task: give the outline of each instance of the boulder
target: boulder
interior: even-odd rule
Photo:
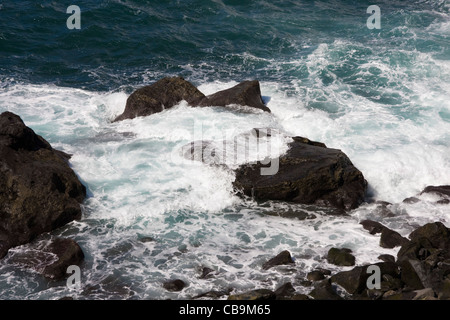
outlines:
[[[203,267],[202,269],[202,273],[199,278],[201,279],[205,279],[213,277],[214,276],[210,273],[214,272],[214,270],[210,268],[206,267]]]
[[[380,246],[384,248],[393,248],[399,246],[401,246],[409,242],[406,238],[402,236],[397,232],[388,228],[385,227],[381,233],[380,242]]]
[[[65,238],[54,238],[50,240],[43,240],[30,244],[30,247],[24,249],[13,253],[8,260],[8,264],[17,265],[28,269],[32,269],[50,279],[59,280],[64,278],[68,275],[67,272],[68,267],[72,265],[80,265],[84,258],[84,254],[80,246],[74,240]]]
[[[380,242],[380,246],[384,248],[393,248],[408,243],[408,239],[402,236],[397,232],[386,227],[380,223],[375,221],[369,220],[364,220],[360,222],[364,229],[368,230],[370,234],[376,234],[381,233]]]
[[[449,257],[450,251],[450,229],[446,227],[443,223],[439,222],[435,222],[433,223],[429,223],[423,226],[418,228],[411,233],[409,237],[413,242],[417,242],[421,238],[425,238],[429,240],[433,248],[438,248],[444,250],[446,255]]]
[[[207,97],[192,84],[181,77],[165,77],[149,85],[140,88],[136,90],[128,97],[124,112],[113,120],[115,122],[136,117],[147,116],[171,108],[184,100],[192,107],[219,106],[224,107],[235,105],[246,106],[269,112],[271,111],[262,101],[259,80],[244,81],[231,88],[217,92]]]
[[[277,301],[278,300],[283,300],[288,299],[293,295],[294,295],[296,291],[291,282],[287,282],[276,289],[274,293],[275,293]]]
[[[296,291],[290,282],[287,282],[275,290],[275,291],[276,300],[310,300],[310,299],[307,295],[303,294],[296,293]]]
[[[370,234],[374,235],[375,234],[381,233],[385,227],[385,226],[378,222],[370,220],[364,220],[359,223],[363,226],[364,229],[368,230]]]
[[[213,290],[203,293],[200,294],[193,297],[191,298],[194,299],[208,298],[211,299],[218,299],[224,296],[228,296],[232,292],[232,288],[228,288],[224,290]]]
[[[313,270],[307,274],[307,279],[311,281],[319,281],[325,279],[325,274],[321,271],[317,270]]]
[[[442,197],[450,197],[450,185],[443,185],[439,186],[428,186],[419,194],[421,195],[425,193],[433,193],[437,194]]]
[[[437,295],[445,295],[446,285],[447,278],[450,273],[450,229],[440,222],[436,222],[426,224],[413,231],[409,236],[411,241],[403,245],[397,253],[397,262],[401,268],[401,278],[408,288],[414,290],[420,290],[426,288],[431,288],[435,291]]]
[[[128,97],[124,112],[115,119],[114,122],[137,117],[150,115],[171,108],[183,100],[187,101],[188,104],[192,105],[206,97],[195,86],[181,77],[166,77],[150,85],[145,86],[136,90]]]
[[[173,292],[181,291],[182,289],[186,287],[186,283],[183,280],[177,279],[173,280],[170,280],[163,283],[163,287],[167,290]]]
[[[5,112],[0,115],[0,258],[5,256],[9,248],[30,242],[40,234],[51,231],[82,216],[81,204],[86,196],[86,189],[67,162],[70,156],[60,151],[53,149],[48,142],[34,132],[31,128],[27,127],[19,116],[9,112]]]
[[[441,198],[434,203],[439,204],[446,205],[450,203],[450,185],[442,185],[440,186],[428,186],[421,191],[418,195],[411,197],[406,198],[401,202],[408,204],[414,204],[423,200],[422,195],[427,194],[433,194]]]
[[[329,279],[326,279],[316,283],[313,290],[308,294],[310,296],[316,300],[343,300],[343,298],[335,291],[330,282]]]
[[[340,150],[328,148],[305,142],[303,137],[294,137],[290,144],[288,152],[277,159],[272,159],[271,164],[278,164],[278,169],[274,174],[262,175],[261,173],[265,166],[259,162],[255,164],[246,164],[239,166],[236,170],[236,178],[233,184],[238,193],[247,196],[252,197],[256,200],[278,200],[336,208],[341,212],[348,211],[357,207],[364,201],[367,187],[367,182],[360,171],[355,167],[347,156]]]
[[[349,294],[360,294],[367,289],[367,282],[368,278],[373,274],[367,271],[370,265],[365,265],[363,266],[357,266],[351,270],[347,271],[343,271],[331,276],[330,281],[339,285],[345,289]],[[398,281],[393,280],[399,278],[399,268],[395,263],[385,262],[373,264],[380,268],[380,284],[382,288],[384,287],[386,291],[394,286],[398,288],[399,284]]]
[[[283,265],[293,264],[294,262],[289,251],[285,250],[286,251],[283,251],[273,258],[264,263],[262,267],[265,270],[267,270],[274,266]]]
[[[340,248],[330,248],[328,252],[327,257],[327,261],[332,264],[340,266],[351,266],[355,265],[355,257],[350,253],[352,252],[350,249],[346,248],[338,249]]]
[[[202,99],[197,105],[200,106],[222,106],[224,107],[232,105],[248,106],[253,108],[260,109],[267,112],[271,112],[269,108],[264,104],[262,100],[259,81],[257,80],[253,80],[251,81],[244,81],[233,87],[228,89],[217,92]]]
[[[395,261],[395,257],[389,254],[383,254],[379,256],[378,255],[378,259],[380,259],[382,261],[386,262],[390,262],[394,263]]]
[[[274,292],[270,290],[266,289],[255,289],[257,290],[252,290],[244,293],[232,295],[228,296],[228,300],[275,300],[276,296]]]
[[[53,254],[57,257],[57,260],[53,263],[45,267],[43,271],[44,276],[54,279],[60,279],[66,276],[68,267],[72,265],[78,265],[82,262],[84,258],[84,254],[80,246],[75,241],[71,239],[61,238],[57,238],[51,242],[49,246],[44,249]]]

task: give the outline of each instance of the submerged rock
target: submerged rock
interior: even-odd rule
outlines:
[[[86,196],[86,189],[67,162],[70,156],[51,147],[49,143],[24,124],[20,117],[10,112],[5,112],[0,115],[0,258],[5,256],[9,248],[30,242],[40,234],[56,229],[73,220],[81,218],[81,204]]]
[[[271,159],[270,167],[275,167],[273,174],[262,174],[262,170],[266,167],[260,163],[248,165],[241,165],[236,171],[236,178],[233,184],[238,193],[252,197],[256,200],[278,200],[336,208],[342,211],[347,211],[358,207],[365,199],[367,183],[362,174],[352,163],[348,157],[340,150],[328,148],[309,142],[305,143],[304,138],[295,138],[289,145],[289,151],[277,159]]]

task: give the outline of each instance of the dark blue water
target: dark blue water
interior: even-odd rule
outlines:
[[[355,59],[367,60],[374,54],[380,54],[380,41],[384,50],[401,48],[407,51],[432,52],[435,56],[445,59],[450,57],[448,34],[432,34],[425,32],[412,39],[405,39],[401,28],[425,29],[434,23],[445,22],[448,17],[448,8],[443,1],[378,1],[381,10],[382,28],[370,30],[365,25],[370,15],[365,12],[371,1],[183,1],[75,1],[81,10],[81,30],[69,30],[66,26],[68,4],[54,1],[2,1],[0,13],[0,73],[2,78],[10,77],[18,81],[37,83],[53,83],[58,85],[96,90],[111,90],[123,86],[133,86],[159,78],[165,75],[181,75],[197,83],[216,80],[239,80],[249,78],[279,81],[286,83],[293,79],[308,79],[306,70],[293,69],[286,66],[284,71],[270,68],[272,59],[278,62],[304,58],[322,43],[330,44],[339,39],[360,43],[364,48]],[[350,61],[335,72],[340,77],[348,77],[358,61]]]

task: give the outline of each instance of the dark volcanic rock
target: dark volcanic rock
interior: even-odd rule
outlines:
[[[328,252],[327,257],[327,261],[332,264],[340,266],[351,266],[355,265],[355,257],[350,253],[352,252],[350,249],[346,248],[338,249],[340,248],[331,248]]]
[[[367,287],[367,281],[371,274],[368,270],[369,264],[364,266],[358,266],[348,271],[343,271],[336,274],[331,277],[330,280],[333,283],[339,284],[341,286],[350,294],[361,294]],[[383,262],[374,264],[380,268],[381,277],[386,281],[387,280],[386,276],[390,276],[391,278],[396,279],[399,277],[399,271],[398,267],[395,263],[387,262]],[[396,283],[392,279],[391,282]],[[383,281],[381,284],[383,285]]]
[[[284,299],[292,296],[296,291],[291,282],[287,282],[279,287],[275,290],[276,298],[280,300],[280,299]]]
[[[420,202],[420,199],[419,199],[415,197],[410,197],[406,198],[402,201],[403,203],[412,204],[419,202]]]
[[[368,230],[370,234],[374,235],[375,234],[381,233],[385,227],[385,226],[378,222],[370,220],[364,220],[359,223],[363,226],[364,229]]]
[[[60,279],[65,277],[67,273],[67,270],[70,265],[78,265],[82,262],[84,258],[84,254],[78,243],[71,239],[61,238],[57,238],[51,242],[45,250],[53,254],[58,258],[55,262],[45,267],[43,271],[44,276],[54,279]]]
[[[177,279],[173,280],[167,281],[163,283],[163,286],[166,290],[174,292],[177,291],[181,291],[185,286],[186,288],[186,283],[183,281],[179,279]]]
[[[397,255],[397,263],[400,265],[402,274],[401,278],[408,288],[414,290],[418,290],[426,288],[431,288],[437,293],[438,297],[445,296],[446,286],[450,272],[450,229],[440,222],[429,223],[418,228],[409,235],[411,241],[401,247]]]
[[[243,106],[247,106],[263,110],[263,111],[270,112],[270,109],[264,104],[262,100],[259,82],[260,81],[255,80],[251,81],[244,81],[233,87],[232,88],[217,92],[202,99],[197,105],[200,106],[228,106],[233,104]]]
[[[378,255],[378,259],[379,259],[385,262],[395,262],[395,257],[389,254],[383,254],[379,256]]]
[[[25,125],[19,116],[9,112],[5,112],[0,115],[0,257],[4,256],[9,248],[29,242],[40,234],[57,228],[75,219],[81,218],[81,209],[80,205],[86,196],[86,189],[81,183],[67,162],[69,155],[53,149],[50,144]]]
[[[194,85],[180,77],[166,77],[152,84],[136,90],[128,97],[124,112],[114,120],[114,122],[126,119],[132,119],[141,116],[147,116],[170,108],[177,104],[183,100],[187,101],[191,106],[206,97]]]
[[[307,279],[311,281],[317,281],[325,279],[325,277],[324,273],[318,270],[316,270],[309,272],[307,275]]]
[[[384,228],[381,233],[380,242],[380,246],[384,248],[393,248],[399,246],[401,246],[409,242],[408,239],[405,238],[399,234],[399,233],[388,228]]]
[[[316,300],[343,300],[343,299],[333,288],[331,284],[329,279],[327,279],[316,283],[313,290],[308,294]]]
[[[409,237],[411,241],[416,242],[420,240],[420,238],[425,238],[429,240],[431,244],[434,248],[438,248],[446,251],[446,255],[448,256],[450,248],[450,229],[440,222],[436,222],[432,223],[429,223],[415,230],[411,233]]]
[[[294,262],[289,251],[285,250],[286,251],[283,251],[275,257],[266,262],[262,266],[264,270],[270,269],[270,268],[275,266],[282,265],[293,264]]]
[[[450,203],[450,185],[442,185],[440,186],[428,186],[423,190],[421,191],[419,195],[412,197],[407,198],[403,200],[403,203],[412,204],[416,203],[421,201],[421,199],[417,198],[425,194],[434,194],[440,197],[441,198],[435,202],[438,204],[446,205]]]
[[[233,289],[229,288],[225,290],[212,290],[198,295],[193,297],[192,299],[196,299],[207,298],[217,299],[223,296],[227,296],[233,291],[231,290]]]
[[[8,259],[8,263],[26,268],[32,269],[48,278],[58,280],[67,276],[67,268],[72,265],[80,265],[84,258],[83,252],[79,245],[74,240],[65,238],[54,238],[49,241],[47,240],[43,240],[30,244],[30,247],[24,247],[25,250],[21,250],[12,254]]]
[[[154,83],[143,87],[136,90],[128,97],[124,112],[115,119],[114,122],[141,116],[147,116],[170,108],[177,104],[183,100],[193,107],[216,106],[221,106],[226,107],[232,105],[236,105],[247,106],[269,112],[271,111],[262,101],[259,81],[255,80],[251,81],[244,81],[229,89],[217,92],[211,95],[206,96],[193,85],[181,77],[166,77]]]
[[[279,163],[278,171],[272,175],[261,175],[262,164],[242,165],[236,171],[236,178],[233,184],[237,191],[258,200],[279,200],[299,203],[338,208],[340,210],[350,210],[356,208],[364,201],[367,183],[362,174],[342,151],[304,142],[303,138],[295,138],[289,145],[290,149],[278,159],[273,159],[271,163]]]
[[[214,270],[210,268],[206,267],[203,267],[202,269],[202,273],[200,277],[198,278],[203,279],[211,278],[212,276],[212,274],[210,273],[214,272]]]
[[[441,186],[428,186],[419,194],[428,193],[435,193],[443,197],[445,196],[450,197],[450,185],[443,185]]]
[[[360,222],[364,229],[368,230],[370,234],[376,234],[381,233],[380,242],[380,246],[384,248],[393,248],[407,243],[409,240],[402,236],[397,232],[386,227],[380,223],[375,221],[369,220],[365,220]]]
[[[276,299],[276,296],[274,292],[270,290],[266,289],[258,289],[254,290],[239,294],[231,295],[228,298],[228,300],[272,300]]]
[[[275,290],[276,301],[277,300],[310,300],[310,299],[307,295],[301,294],[296,293],[296,291],[290,282],[287,282]]]

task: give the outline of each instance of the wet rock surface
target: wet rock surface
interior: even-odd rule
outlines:
[[[10,112],[4,112],[0,116],[0,257],[5,256],[9,248],[30,242],[42,233],[54,230],[76,219],[80,219],[82,214],[81,205],[86,196],[86,189],[68,163],[70,156],[60,151],[53,149],[49,143],[30,128],[26,126],[20,117]]]

